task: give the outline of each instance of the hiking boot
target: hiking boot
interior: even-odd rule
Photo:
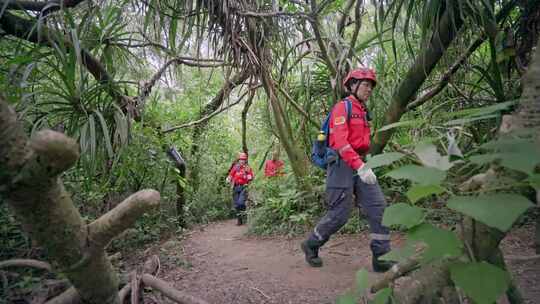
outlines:
[[[303,242],[302,241],[301,248],[305,255],[305,259],[308,264],[313,267],[320,267],[324,264],[323,263],[320,257],[318,257],[318,251],[321,245],[322,244],[318,241],[314,240],[307,240]]]
[[[373,255],[372,258],[372,263],[373,271],[376,272],[385,272],[392,268],[393,265],[397,264],[397,262],[388,260],[382,260],[378,258],[383,255],[382,254],[380,255]]]

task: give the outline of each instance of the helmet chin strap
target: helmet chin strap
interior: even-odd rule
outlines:
[[[358,100],[365,104],[365,101],[360,98],[357,94],[357,92],[359,87],[357,84],[356,90],[353,92],[351,92],[354,97]]]
[[[351,92],[354,97],[361,102],[364,106],[364,108],[366,112],[366,119],[369,121],[373,120],[372,119],[371,114],[367,106],[367,105],[366,101],[359,98],[357,94],[358,88],[360,86],[357,86],[355,92]]]

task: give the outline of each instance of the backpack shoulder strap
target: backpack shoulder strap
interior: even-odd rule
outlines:
[[[351,121],[350,120],[352,113],[352,102],[347,98],[344,99],[345,104],[345,108],[347,115],[347,121]]]

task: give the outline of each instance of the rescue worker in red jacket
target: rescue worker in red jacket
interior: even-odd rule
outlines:
[[[284,175],[283,171],[284,161],[279,159],[279,149],[276,149],[272,156],[272,159],[266,160],[265,164],[264,173],[266,177],[271,177],[280,176]]]
[[[252,170],[247,163],[248,159],[248,155],[243,152],[239,153],[237,162],[232,166],[227,177],[226,182],[233,184],[233,199],[234,207],[236,211],[237,219],[237,225],[242,225],[244,221],[244,215],[246,208],[247,191],[246,187],[253,179],[253,174]]]
[[[364,156],[368,153],[370,145],[370,130],[368,113],[366,102],[370,96],[377,82],[375,73],[372,69],[361,68],[350,71],[343,81],[344,86],[350,95],[346,98],[352,103],[352,110],[348,116],[345,99],[335,104],[330,115],[329,126],[329,145],[339,156],[336,160],[328,164],[326,185],[327,205],[327,212],[319,221],[314,230],[301,246],[308,264],[314,267],[322,267],[322,260],[318,255],[320,247],[328,241],[331,235],[337,232],[347,221],[353,208],[353,201],[358,208],[362,208],[367,216],[370,228],[370,247],[372,251],[372,265],[375,272],[384,272],[390,268],[395,262],[379,260],[380,256],[390,251],[390,240],[389,229],[382,225],[382,218],[386,204],[383,194],[373,171],[364,161]]]

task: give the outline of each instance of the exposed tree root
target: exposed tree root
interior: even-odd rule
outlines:
[[[143,274],[142,279],[143,283],[148,286],[159,291],[168,298],[178,303],[183,304],[208,304],[208,302],[190,295],[178,290],[171,286],[166,282],[160,279],[148,274]]]
[[[0,268],[15,267],[30,267],[45,270],[50,272],[52,269],[51,265],[49,263],[31,259],[10,259],[12,260],[8,260],[2,261],[0,263]]]

